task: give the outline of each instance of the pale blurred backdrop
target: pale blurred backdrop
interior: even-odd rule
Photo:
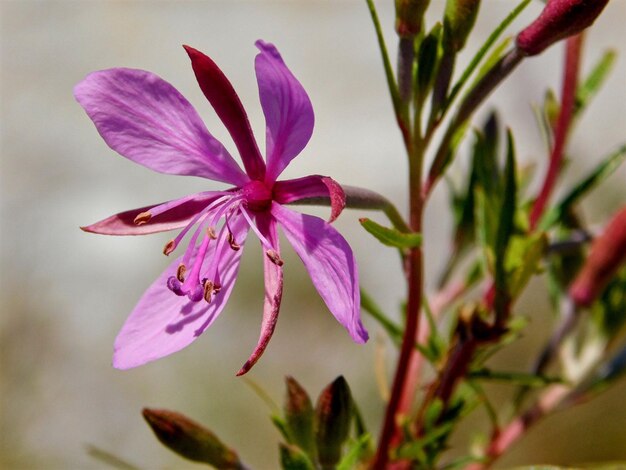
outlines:
[[[90,71],[118,66],[151,70],[176,86],[195,106],[211,130],[236,156],[232,142],[198,88],[182,44],[189,44],[209,54],[230,78],[245,105],[263,149],[264,126],[253,69],[256,38],[274,42],[311,97],[316,115],[316,128],[310,144],[286,172],[285,178],[321,172],[344,183],[376,189],[405,209],[405,162],[365,1],[140,1],[1,1],[1,282],[0,307],[1,387],[0,467],[10,469],[105,469],[85,451],[90,444],[111,452],[144,469],[201,468],[161,448],[139,414],[143,406],[181,410],[212,428],[258,470],[277,468],[277,433],[270,422],[268,408],[235,373],[256,344],[261,316],[262,288],[261,255],[254,242],[249,243],[238,284],[222,317],[191,347],[166,359],[129,371],[115,371],[110,364],[114,337],[142,292],[168,263],[160,252],[169,235],[111,238],[83,233],[77,228],[119,211],[219,186],[196,178],[163,176],[127,161],[108,149],[72,95],[72,87]],[[377,434],[384,406],[373,373],[380,329],[370,318],[364,318],[373,339],[365,346],[355,345],[330,315],[315,292],[299,260],[283,242],[286,274],[284,303],[277,331],[265,355],[248,376],[282,403],[284,375],[293,375],[314,395],[339,374],[345,375],[372,431]],[[596,401],[545,421],[500,463],[501,467],[537,462],[561,464],[626,458],[626,387],[623,383]],[[582,120],[570,146],[573,161],[566,179],[570,181],[624,141],[626,105],[626,0],[613,0],[588,36],[584,63],[586,71],[606,47],[617,48],[621,54],[608,85]],[[529,104],[539,102],[547,86],[558,87],[563,48],[559,45],[540,58],[526,61],[482,109],[498,104],[503,119],[516,133],[520,159],[546,161]],[[379,215],[346,210],[336,225],[352,244],[360,265],[362,283],[396,319],[403,291],[396,253],[375,243],[358,225],[358,217]],[[525,368],[531,356],[527,349],[546,337],[546,292],[539,281],[518,306],[518,312],[534,318],[527,338],[497,360],[510,368]],[[445,260],[450,225],[446,192],[441,187],[428,210],[425,223],[427,274],[434,280]],[[588,220],[599,224],[626,199],[623,169],[584,206]],[[472,52],[517,1],[484,0],[476,31],[466,49]],[[395,50],[392,0],[377,2],[390,47]],[[537,15],[543,4],[535,1],[509,31],[513,33]],[[440,16],[444,2],[433,0],[428,16],[430,25]],[[480,410],[462,434],[485,420]],[[392,373],[393,350],[387,345],[388,376]],[[455,171],[460,175],[466,163],[462,157]]]

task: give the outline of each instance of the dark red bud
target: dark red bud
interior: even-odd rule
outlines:
[[[396,14],[396,22],[395,24],[396,30],[399,36],[405,38],[415,37],[420,32],[424,14],[429,4],[430,0],[395,0]]]
[[[224,445],[212,432],[183,415],[179,413],[167,410],[151,409],[145,408],[143,412],[143,416],[152,429],[159,441],[171,450],[188,459],[195,461],[207,463],[217,468],[223,469],[238,470],[244,468],[235,452]]]
[[[517,48],[530,56],[538,54],[557,41],[578,34],[592,24],[602,11],[609,0],[549,0],[538,18],[518,34],[516,41]]]
[[[626,261],[626,205],[612,219],[602,234],[593,241],[588,258],[570,288],[569,293],[574,302],[580,306],[589,306],[603,291],[607,284],[619,269]]]
[[[334,468],[341,458],[341,449],[349,434],[352,415],[352,401],[349,387],[345,379],[341,375],[323,390],[318,398],[316,406],[315,421],[316,436],[319,462],[323,468]]]
[[[311,456],[315,448],[314,423],[314,413],[312,403],[310,397],[301,385],[293,377],[286,377],[287,392],[285,404],[284,408],[286,421],[294,442],[298,446]]]

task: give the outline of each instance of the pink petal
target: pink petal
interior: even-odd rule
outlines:
[[[114,348],[113,365],[119,369],[129,369],[163,357],[183,349],[191,343],[207,328],[213,323],[223,309],[234,286],[243,249],[236,251],[229,248],[213,261],[218,263],[222,285],[219,295],[215,296],[210,304],[203,301],[193,302],[184,296],[177,296],[166,287],[168,277],[175,276],[182,257],[173,262],[166,270],[146,291],[126,321],[116,339]],[[242,248],[247,231],[245,224],[235,222],[231,227],[238,242]]]
[[[332,314],[348,331],[355,342],[363,343],[368,340],[368,335],[361,322],[360,315],[360,298],[357,266],[351,249],[347,242],[331,225],[316,217],[290,211],[277,203],[273,203],[271,211],[283,230],[287,238],[303,262],[311,277],[313,283]]]
[[[245,110],[237,94],[229,81],[212,59],[194,48],[187,46],[183,46],[191,59],[193,69],[200,87],[206,97],[229,132],[238,149],[248,175],[253,179],[262,180],[265,174],[265,164],[261,156]]]
[[[170,84],[150,72],[123,68],[116,68],[92,73],[74,87],[74,95],[94,123],[101,136],[111,148],[130,160],[161,173],[199,176],[236,185],[243,185],[248,179],[223,146],[209,133],[192,105]]]
[[[274,182],[290,161],[298,155],[307,144],[312,134],[314,125],[314,116],[312,106],[308,96],[304,89],[284,63],[279,53],[273,45],[259,40],[256,44],[260,51],[255,60],[255,66],[259,90],[260,99],[267,125],[266,140],[267,173],[265,181]]]
[[[281,204],[296,203],[304,199],[330,198],[331,210],[331,214],[329,222],[333,222],[341,213],[345,207],[346,203],[346,196],[341,186],[333,178],[317,175],[312,175],[301,178],[281,181],[276,182],[274,186],[274,200]]]
[[[273,334],[277,321],[282,297],[283,283],[283,271],[281,266],[272,261],[264,254],[265,293],[263,317],[260,336],[257,345],[249,358],[237,374],[239,376],[248,372],[259,359],[265,350]],[[260,213],[256,216],[257,223],[257,227],[278,253],[279,251],[279,241],[276,227],[276,223],[272,217],[266,214]]]
[[[142,235],[166,231],[184,227],[190,222],[194,215],[198,213],[214,200],[218,198],[222,193],[218,191],[212,195],[207,192],[205,196],[201,196],[183,203],[151,219],[146,223],[139,225],[134,222],[137,216],[148,211],[157,205],[143,207],[123,212],[117,214],[85,227],[80,228],[87,232],[108,235]]]

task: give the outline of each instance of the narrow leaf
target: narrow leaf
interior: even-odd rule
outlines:
[[[393,322],[383,313],[381,308],[377,305],[370,295],[362,288],[360,292],[361,296],[361,308],[371,315],[376,320],[377,320],[391,338],[398,344],[402,338],[402,328]]]
[[[280,452],[280,459],[283,470],[312,470],[316,469],[314,465],[303,451],[296,446],[283,444],[280,444],[279,450]]]
[[[543,387],[547,385],[558,383],[563,383],[563,379],[556,377],[551,377],[527,373],[500,371],[494,371],[487,368],[483,368],[477,370],[471,371],[469,375],[470,379],[478,379],[503,382],[506,382],[512,385],[516,385],[528,387]]]
[[[577,115],[584,111],[591,100],[599,90],[604,83],[614,65],[616,58],[616,52],[612,50],[607,50],[603,55],[583,82],[579,86],[576,93],[576,100],[574,113]]]
[[[422,235],[418,233],[404,233],[392,228],[385,227],[367,218],[362,218],[358,220],[365,229],[382,243],[388,246],[404,249],[419,247],[421,245]]]
[[[591,173],[577,184],[573,188],[553,209],[546,213],[539,226],[540,230],[547,230],[553,227],[557,222],[561,221],[571,208],[589,192],[605,180],[623,163],[626,158],[626,145],[623,146],[603,160]]]
[[[336,468],[338,470],[352,470],[356,468],[358,463],[366,458],[369,454],[369,448],[371,440],[371,436],[368,434],[364,434],[356,441],[351,445],[346,453],[339,463]]]

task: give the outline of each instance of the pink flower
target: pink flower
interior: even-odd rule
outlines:
[[[331,223],[345,206],[345,196],[340,186],[330,178],[317,175],[277,182],[280,174],[308,143],[314,126],[312,105],[304,89],[287,67],[273,45],[259,40],[255,66],[261,104],[266,120],[266,160],[262,158],[245,111],[231,84],[211,59],[195,49],[185,46],[200,87],[233,138],[244,166],[244,172],[220,142],[208,132],[192,105],[170,84],[150,72],[132,69],[116,68],[92,73],[75,87],[74,94],[107,144],[124,157],[161,173],[198,176],[232,185],[231,189],[197,193],[172,201],[120,213],[86,227],[85,231],[110,235],[141,235],[181,228],[178,235],[165,245],[164,252],[167,256],[176,249],[187,234],[191,234],[187,248],[146,291],[126,321],[115,342],[113,364],[118,369],[132,368],[173,353],[187,346],[213,323],[224,307],[234,285],[245,240],[250,229],[259,238],[264,252],[265,297],[261,331],[257,346],[237,375],[245,374],[263,353],[275,328],[282,296],[283,273],[277,229],[278,225],[305,265],[315,286],[331,312],[359,344],[369,338],[361,322],[357,266],[348,242],[324,220],[287,209],[284,204],[312,197],[331,197]]]

